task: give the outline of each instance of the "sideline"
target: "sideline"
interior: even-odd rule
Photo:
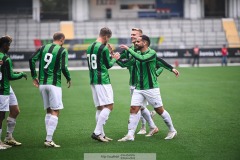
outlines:
[[[213,63],[211,64],[199,64],[199,67],[214,67],[221,66],[221,64],[217,63]],[[82,67],[68,67],[69,70],[88,70],[88,67],[84,67],[86,66]],[[28,68],[21,68],[23,69],[18,68],[17,69],[13,69],[13,70],[18,72],[22,71],[26,71],[24,72],[29,71],[30,73],[30,69]],[[181,64],[177,67],[179,68],[192,67],[191,65],[187,64]],[[240,63],[228,63],[228,66],[240,66]],[[126,68],[122,68],[119,66],[114,66],[110,69],[124,69]],[[175,65],[170,64],[173,66]]]

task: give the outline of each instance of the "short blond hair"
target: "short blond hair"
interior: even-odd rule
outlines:
[[[137,31],[142,34],[143,33],[142,29],[138,28],[132,28],[132,31]]]

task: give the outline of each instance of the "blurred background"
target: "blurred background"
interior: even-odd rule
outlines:
[[[28,67],[28,58],[41,46],[52,41],[52,36],[55,31],[63,31],[67,39],[64,46],[69,50],[69,54],[70,66],[77,67],[86,66],[86,58],[85,51],[88,45],[95,41],[100,28],[107,26],[112,30],[113,34],[110,43],[117,51],[119,44],[126,44],[131,45],[130,34],[132,28],[141,28],[145,34],[151,37],[151,48],[156,50],[158,56],[164,58],[168,62],[177,66],[182,64],[191,66],[193,53],[193,48],[197,45],[200,51],[200,66],[203,64],[221,64],[221,49],[224,44],[228,47],[228,64],[240,63],[240,0],[0,0],[0,36],[9,35],[14,39],[9,54],[13,61],[16,67]]]

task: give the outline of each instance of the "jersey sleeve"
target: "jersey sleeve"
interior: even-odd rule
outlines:
[[[128,61],[127,52],[128,51],[124,50],[120,53],[120,57],[116,62],[119,66],[123,68],[126,67],[124,63],[124,62]]]
[[[116,59],[114,58],[110,58],[110,54],[108,49],[104,49],[106,50],[103,52],[103,60],[105,64],[107,69],[111,68],[114,64],[116,61]]]
[[[156,52],[153,50],[151,50],[147,53],[143,55],[140,54],[136,52],[130,48],[128,50],[133,57],[137,60],[141,62],[145,62],[154,60],[156,57]]]
[[[127,51],[126,50],[122,50],[124,51],[120,52],[120,58],[118,59],[123,59],[127,58]]]
[[[135,64],[135,58],[131,57],[128,59],[119,59],[117,62],[118,65],[119,63],[119,66],[124,67],[129,67]]]
[[[173,67],[162,59],[163,58],[158,58],[157,56],[156,68],[164,67],[166,69],[170,71],[172,71]]]
[[[159,76],[160,76],[160,75],[163,71],[163,67],[158,67],[160,68],[156,68],[156,75]]]
[[[33,79],[36,79],[37,78],[36,65],[36,61],[40,58],[41,52],[43,49],[44,48],[39,48],[32,56],[29,60],[29,64],[31,72],[31,75]]]
[[[68,51],[66,49],[63,51],[62,58],[62,62],[61,66],[62,68],[62,72],[65,77],[67,80],[67,81],[71,81],[70,73],[68,69]]]
[[[6,63],[7,73],[8,79],[10,80],[14,80],[21,79],[23,77],[23,73],[22,72],[18,73],[17,72],[13,72],[13,68],[11,59],[9,58],[8,58],[5,63]]]
[[[119,66],[123,68],[127,66],[123,66],[125,65],[123,64],[121,59],[117,60],[116,62]]]

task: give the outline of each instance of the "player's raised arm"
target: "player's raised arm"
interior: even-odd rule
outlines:
[[[114,54],[114,52],[112,47],[108,42],[107,46],[109,50],[111,56],[115,55]]]
[[[136,50],[140,51],[140,49],[143,54],[138,54],[140,53],[136,52],[132,49],[125,45],[120,45],[120,48],[127,50],[128,50],[131,55],[137,60],[143,62],[155,60],[156,56],[156,52],[153,50],[149,48],[148,48],[150,44],[150,40],[148,36],[144,35],[143,35],[139,37],[138,37],[136,42],[135,45]]]
[[[107,68],[108,69],[112,67],[117,60],[118,59],[120,58],[120,54],[119,53],[115,54],[112,55],[112,60],[110,57],[110,53],[108,49],[106,48],[104,52],[103,53],[103,57],[105,64]]]

